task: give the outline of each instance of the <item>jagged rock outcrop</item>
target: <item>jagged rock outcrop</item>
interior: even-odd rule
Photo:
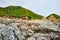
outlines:
[[[56,39],[60,40],[59,37],[60,39],[60,29],[59,25],[58,27],[59,23],[56,25],[57,24],[46,19],[40,20],[27,20],[13,19],[8,19],[10,20],[4,19],[6,20],[2,19],[2,22],[0,24],[0,40],[58,40]]]
[[[8,25],[0,26],[0,40],[22,40],[22,37],[21,32],[17,27],[17,25],[13,25],[15,24],[11,25]],[[3,24],[2,23],[2,25],[3,25]]]

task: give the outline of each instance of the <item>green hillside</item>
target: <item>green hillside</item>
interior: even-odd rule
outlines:
[[[20,6],[9,6],[4,8],[0,7],[0,16],[6,16],[4,15],[14,16],[20,18],[20,17],[25,15],[29,16],[33,19],[41,19],[43,16],[36,14],[33,12],[27,9]]]
[[[52,15],[57,19],[60,19],[60,15],[55,14],[54,12],[53,14],[52,14],[48,16],[46,17],[48,18]]]

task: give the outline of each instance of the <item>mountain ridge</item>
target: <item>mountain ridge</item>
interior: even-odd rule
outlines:
[[[41,19],[45,16],[39,15],[37,14],[32,11],[21,6],[9,6],[7,7],[0,7],[0,16],[6,16],[6,15],[10,16],[14,16],[20,18],[22,16],[29,16],[33,19]],[[49,15],[45,18],[49,18],[52,14],[55,18],[60,19],[60,16],[54,13],[53,13]]]
[[[7,7],[0,7],[0,16],[8,15],[11,16],[15,16],[19,18],[20,17],[25,15],[29,16],[33,19],[41,19],[43,16],[37,14],[33,12],[32,11],[20,6],[9,6]]]

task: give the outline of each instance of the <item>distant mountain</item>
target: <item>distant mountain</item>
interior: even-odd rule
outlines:
[[[43,16],[36,14],[33,12],[27,9],[20,6],[9,6],[4,8],[0,7],[0,16],[6,16],[4,15],[14,16],[20,18],[18,17],[25,16],[26,15],[31,17],[33,19],[41,19]]]
[[[54,16],[56,19],[60,19],[60,15],[58,15],[54,13],[46,17],[49,18],[50,16]]]

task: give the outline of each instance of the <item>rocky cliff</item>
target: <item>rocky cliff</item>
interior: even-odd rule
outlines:
[[[14,19],[10,19],[4,18],[0,18],[0,40],[60,40],[60,23],[58,23],[52,22],[46,19],[40,20],[28,20]]]

